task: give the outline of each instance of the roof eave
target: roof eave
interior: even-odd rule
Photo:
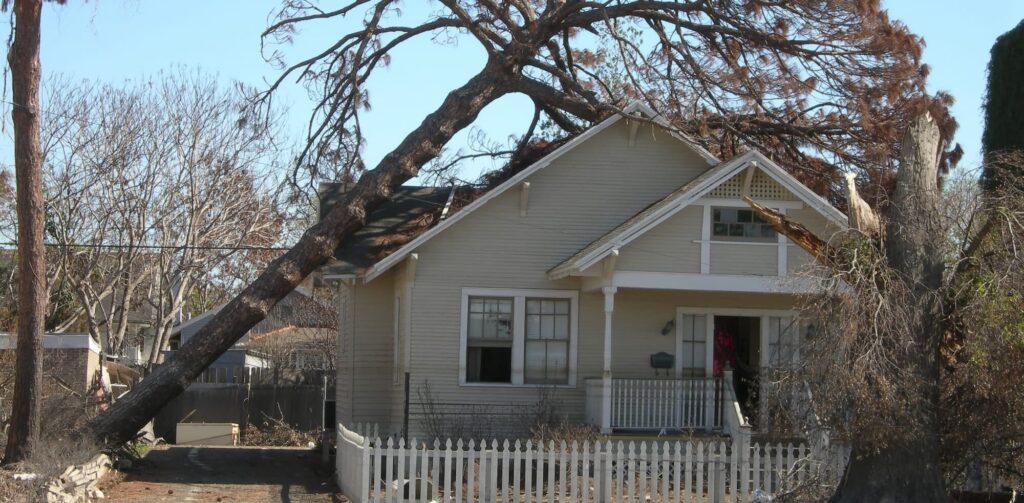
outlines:
[[[362,275],[364,283],[368,283],[402,261],[407,254],[435,235],[454,224],[487,202],[515,186],[534,173],[548,166],[554,161],[595,135],[627,117],[620,114],[614,114],[532,164],[437,225],[406,244],[394,253],[367,268]],[[667,121],[642,102],[633,102],[622,111],[630,114],[640,112],[650,116],[652,120],[670,130]],[[711,165],[719,161],[707,151],[690,141],[674,133],[673,137],[685,143]]]

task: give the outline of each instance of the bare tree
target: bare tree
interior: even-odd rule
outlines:
[[[366,213],[387,200],[392,191],[437,158],[454,135],[470,125],[487,105],[507,94],[524,93],[534,102],[536,114],[511,154],[525,151],[543,118],[569,135],[610,114],[620,113],[627,97],[596,75],[592,37],[610,36],[623,50],[619,68],[626,77],[652,64],[665,76],[655,87],[638,78],[630,81],[631,91],[648,99],[667,95],[681,105],[688,94],[719,103],[715,109],[680,110],[681,133],[702,136],[706,128],[721,128],[739,145],[757,138],[734,125],[738,116],[749,115],[745,122],[780,131],[778,143],[762,142],[770,154],[794,158],[810,138],[864,138],[865,147],[873,141],[866,129],[829,121],[861,109],[857,125],[876,121],[875,134],[889,133],[872,147],[892,155],[900,143],[894,139],[909,121],[913,106],[929,106],[940,116],[944,102],[923,97],[924,73],[917,63],[921,43],[901,25],[892,23],[876,3],[855,1],[711,2],[583,1],[509,2],[442,0],[436,13],[425,20],[403,18],[397,0],[349,1],[332,10],[322,10],[306,1],[286,1],[281,17],[265,34],[288,40],[301,22],[354,16],[359,26],[319,54],[289,66],[268,91],[265,104],[285,79],[296,77],[322,97],[310,122],[307,146],[300,154],[295,169],[318,165],[324,155],[334,159],[338,149],[361,144],[359,113],[370,105],[365,82],[389,61],[395,48],[416,37],[475,42],[488,56],[482,69],[455,89],[374,168],[366,171],[338,205],[213,318],[174,358],[92,423],[88,432],[107,445],[123,442],[193,378],[267,314],[276,303],[332,255],[340,243],[363,225]],[[867,104],[847,98],[859,95],[855,87],[884,89],[893,100]],[[635,48],[630,28],[655,36],[648,52]],[[818,167],[832,165],[832,154],[808,158]],[[769,101],[790,103],[777,111],[766,105]],[[683,79],[673,68],[684,67],[693,80]],[[821,124],[804,128],[807,116]],[[858,149],[838,149],[858,157]],[[828,193],[827,182],[817,187]]]
[[[280,151],[274,143],[272,122],[249,120],[242,92],[221,89],[211,76],[180,70],[134,86],[120,87],[87,83],[73,85],[56,78],[47,100],[48,108],[62,112],[47,115],[44,125],[46,190],[49,215],[48,234],[56,246],[49,284],[69,284],[75,295],[75,309],[54,328],[58,332],[74,327],[85,327],[109,354],[121,355],[130,337],[137,342],[141,324],[153,334],[148,359],[155,364],[174,324],[180,320],[185,306],[208,281],[219,280],[227,291],[243,267],[258,269],[267,259],[247,252],[244,262],[231,263],[233,257],[252,250],[261,252],[277,243],[283,223],[272,175]]]

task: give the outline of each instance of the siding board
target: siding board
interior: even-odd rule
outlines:
[[[620,270],[683,273],[698,273],[700,269],[700,243],[696,241],[701,238],[703,211],[702,206],[689,206],[682,210],[631,242],[621,250],[617,265]]]

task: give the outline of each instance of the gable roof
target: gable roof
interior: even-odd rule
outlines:
[[[751,150],[728,161],[720,163],[628,219],[563,262],[548,271],[548,276],[552,279],[564,278],[573,272],[586,269],[606,257],[614,250],[627,244],[739,173],[753,162],[767,175],[831,221],[841,226],[847,224],[845,215],[761,153]]]
[[[526,178],[549,165],[554,161],[574,149],[602,131],[626,118],[642,116],[671,132],[671,136],[682,142],[700,156],[712,167],[720,161],[711,153],[683,135],[673,131],[667,120],[645,104],[636,101],[623,109],[624,113],[630,115],[615,114],[598,123],[481,196],[448,218],[429,228],[395,251],[366,269],[364,273],[364,281],[369,282],[399,263],[414,250],[438,234],[492,199],[517,186]]]

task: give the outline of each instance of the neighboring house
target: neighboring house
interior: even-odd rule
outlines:
[[[210,368],[269,368],[276,365],[283,366],[281,362],[296,358],[291,353],[298,353],[303,369],[313,365],[311,357],[303,357],[310,346],[323,339],[332,338],[336,327],[337,316],[334,310],[324,305],[322,299],[316,298],[310,288],[299,286],[273,307],[266,318],[244,335],[227,351],[211,364]],[[211,320],[225,305],[221,305],[173,327],[170,338],[170,348],[167,353],[177,350]]]
[[[96,372],[100,367],[100,346],[87,334],[65,334],[45,334],[43,338],[43,398],[71,396],[78,396],[69,402],[75,405],[85,404],[83,398],[90,389],[96,376]],[[10,411],[10,402],[13,397],[17,336],[12,333],[0,333],[0,428],[3,424]]]
[[[814,292],[817,284],[799,272],[814,265],[810,257],[756,217],[739,196],[745,180],[754,199],[825,236],[846,227],[847,217],[763,155],[753,150],[723,162],[681,137],[647,121],[612,116],[485,192],[460,192],[456,188],[400,187],[390,202],[370,213],[367,226],[340,247],[333,262],[321,269],[322,279],[337,281],[340,313],[336,419],[344,424],[379,423],[382,432],[400,433],[408,420],[408,437],[436,434],[438,420],[487,422],[494,431],[523,432],[524,412],[542,401],[569,420],[589,423],[605,432],[719,428],[724,399],[747,403],[760,370],[799,359],[799,341],[810,326],[794,318],[799,295]],[[338,186],[326,186],[322,212],[338,200]],[[626,110],[659,122],[654,111],[636,103]],[[727,366],[735,368],[734,384],[717,380]],[[463,193],[472,201],[456,209]]]
[[[44,376],[51,378],[61,386],[78,393],[84,393],[91,385],[100,361],[100,345],[87,334],[48,334],[43,335]],[[4,363],[5,371],[7,363],[13,363],[17,344],[17,335],[12,333],[0,333],[0,358]],[[12,388],[12,384],[4,382],[0,388],[7,390]]]

